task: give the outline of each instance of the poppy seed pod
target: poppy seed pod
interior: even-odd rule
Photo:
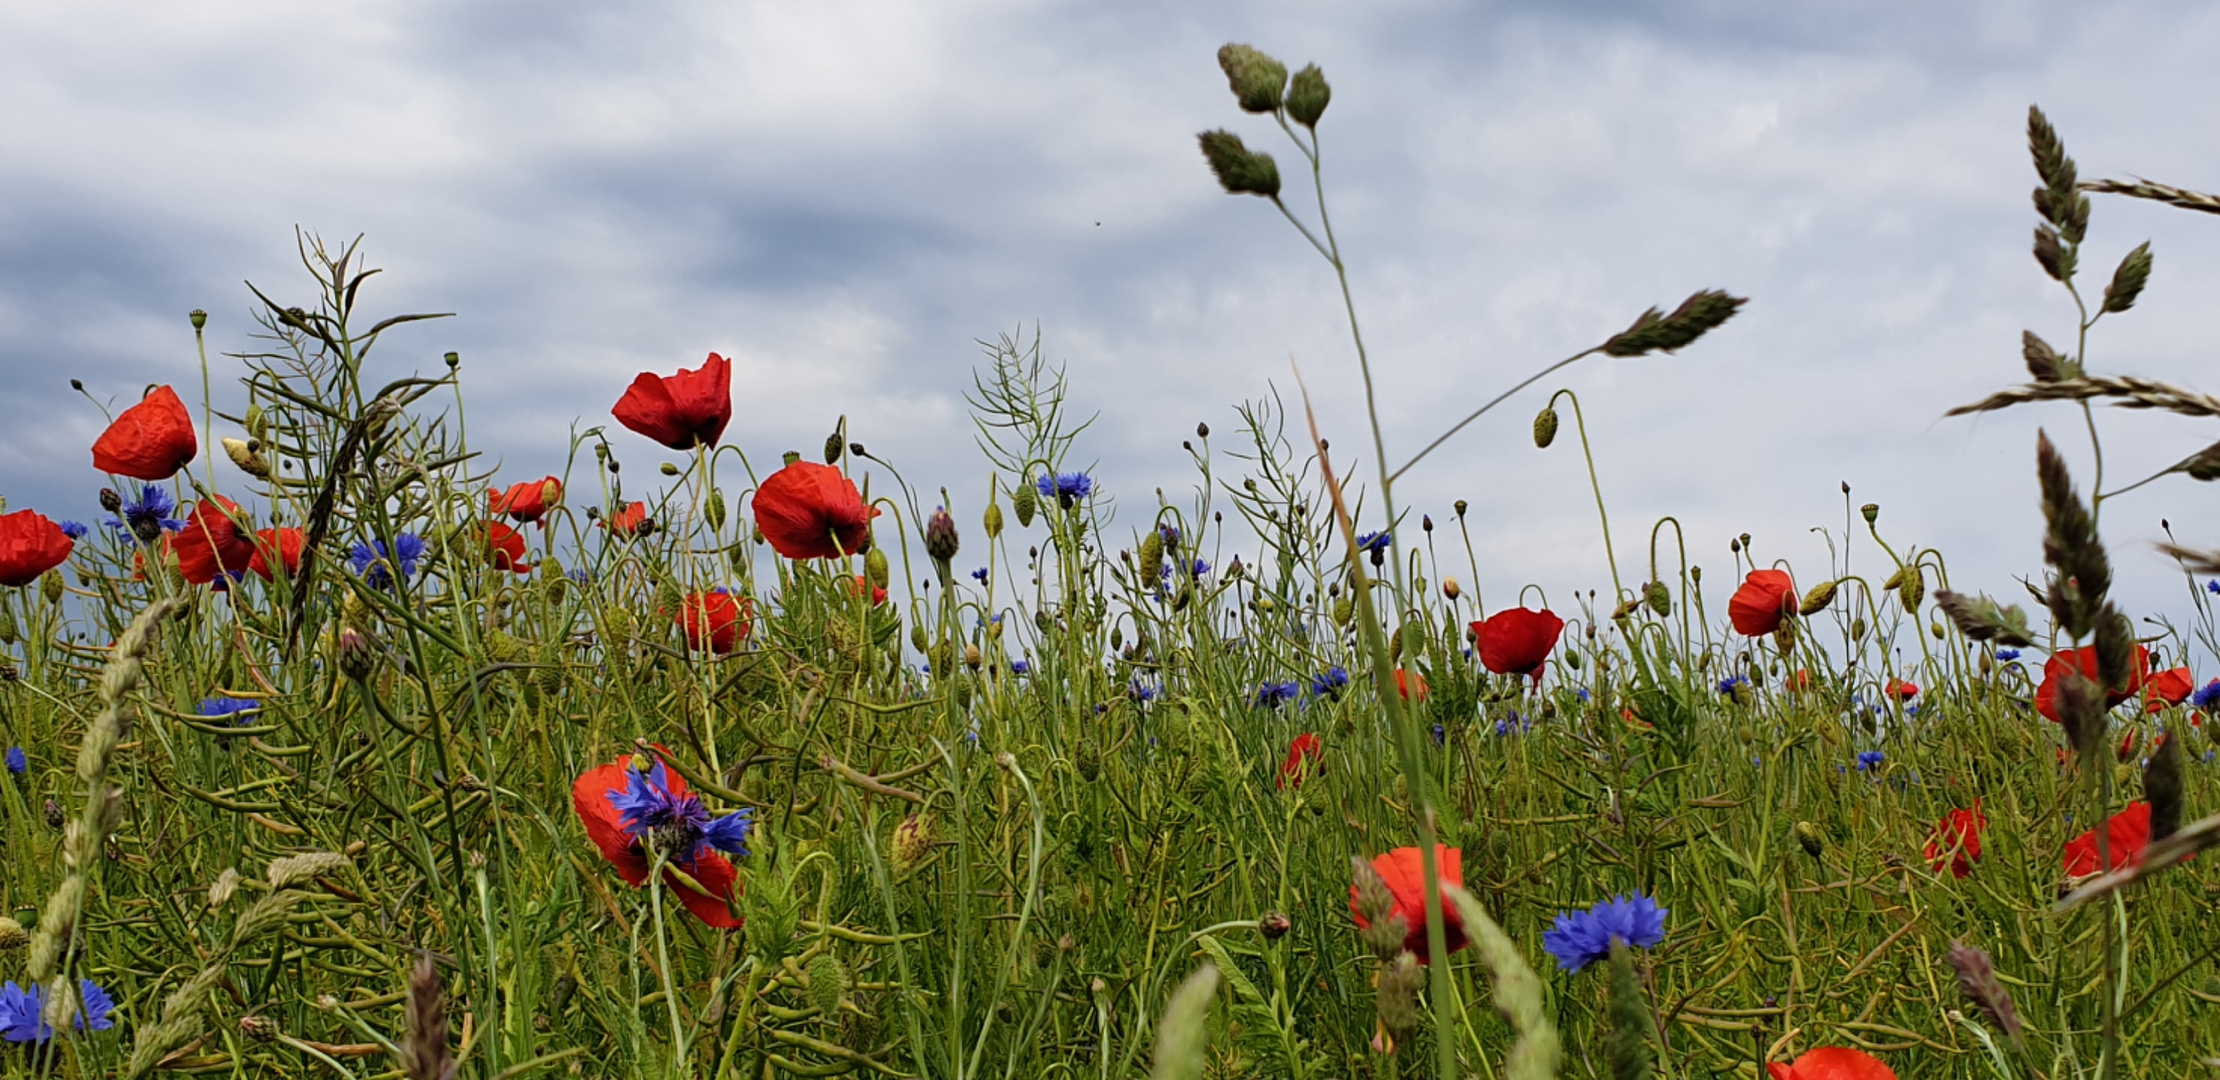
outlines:
[[[1468,508],[1468,501],[1460,499],[1454,502],[1453,507],[1460,520],[1466,515]]]
[[[1331,90],[1320,69],[1314,64],[1309,64],[1295,74],[1287,91],[1285,103],[1289,116],[1297,122],[1313,129],[1330,102]]]
[[[1861,513],[1865,521],[1870,525],[1876,523],[1880,508],[1877,503],[1866,503],[1861,508]]]
[[[1199,144],[1206,159],[1216,177],[1229,194],[1254,194],[1262,197],[1277,198],[1281,183],[1275,160],[1269,155],[1248,150],[1238,136],[1222,129],[1198,134]]]
[[[959,550],[960,542],[953,519],[945,507],[937,507],[928,520],[925,531],[925,546],[928,556],[938,563],[945,564],[952,560]]]
[[[1241,108],[1251,113],[1270,113],[1280,108],[1285,94],[1288,78],[1284,65],[1253,47],[1229,42],[1218,51],[1218,61]]]
[[[1552,408],[1545,408],[1536,415],[1533,424],[1533,437],[1536,447],[1545,449],[1551,445],[1559,428],[1559,414]]]
[[[1829,580],[1816,585],[1804,596],[1799,607],[1799,615],[1809,617],[1826,609],[1831,604],[1840,582]]]

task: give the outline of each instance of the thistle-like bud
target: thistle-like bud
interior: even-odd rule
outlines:
[[[1991,957],[1983,950],[1954,941],[1947,955],[1948,962],[1955,973],[1960,990],[1986,1018],[2016,1044],[2022,1040],[2022,1024],[2010,995],[1995,973]]]
[[[2160,737],[2144,767],[2143,778],[2143,794],[2150,807],[2150,839],[2156,841],[2172,835],[2179,829],[2183,813],[2183,758],[2176,733],[2169,731]]]
[[[933,820],[922,812],[909,815],[895,827],[890,846],[896,873],[906,873],[921,864],[933,845]]]
[[[1537,448],[1545,449],[1552,444],[1559,428],[1560,420],[1559,415],[1553,407],[1546,407],[1535,416],[1532,430],[1533,440]]]
[[[1331,90],[1320,69],[1314,64],[1309,64],[1295,74],[1287,92],[1285,104],[1289,117],[1298,123],[1313,129],[1330,102]]]
[[[376,670],[377,656],[375,647],[367,633],[354,626],[342,626],[337,636],[336,645],[336,662],[342,674],[351,680],[360,682],[369,678]]]
[[[0,916],[0,952],[10,951],[24,947],[30,941],[30,935],[22,925],[11,917]]]
[[[228,458],[243,472],[258,479],[268,479],[270,472],[268,466],[260,457],[251,442],[231,437],[222,437],[220,442]]]
[[[122,498],[113,488],[102,487],[98,494],[98,503],[103,509],[112,514],[120,514],[122,509]]]
[[[1012,490],[1012,507],[1021,528],[1030,526],[1037,512],[1038,504],[1034,484],[1027,479]]]
[[[1200,133],[1198,140],[1204,155],[1216,177],[1229,195],[1246,193],[1276,199],[1281,183],[1275,160],[1268,154],[1250,151],[1236,134],[1222,130]]]
[[[1004,525],[1004,514],[998,502],[990,502],[983,515],[983,528],[990,541],[997,539],[1003,531]]]
[[[1284,65],[1258,50],[1246,45],[1230,43],[1218,50],[1218,61],[1241,108],[1250,113],[1271,113],[1281,106],[1287,87],[1288,75]]]
[[[1672,600],[1670,590],[1662,582],[1652,581],[1645,587],[1645,600],[1652,611],[1660,617],[1669,617],[1672,609]]]
[[[1793,825],[1794,836],[1799,845],[1808,855],[1816,860],[1822,856],[1825,848],[1824,838],[1820,830],[1810,821],[1800,820]]]
[[[945,564],[952,560],[959,550],[960,542],[953,519],[945,507],[936,507],[926,525],[924,542],[927,555],[937,563]]]
[[[1287,915],[1275,911],[1263,915],[1259,921],[1259,932],[1268,940],[1277,940],[1287,934],[1291,929],[1291,921]]]

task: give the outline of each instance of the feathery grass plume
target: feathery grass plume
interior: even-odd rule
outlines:
[[[1614,936],[1610,943],[1607,1053],[1612,1080],[1646,1080],[1652,1072],[1652,1052],[1648,1041],[1656,1028],[1636,975],[1631,949],[1624,940]]]
[[[328,852],[311,852],[272,859],[266,870],[267,881],[274,888],[281,889],[310,881],[315,878],[349,866],[351,862],[344,854]]]
[[[1246,44],[1228,43],[1217,52],[1218,61],[1241,108],[1250,113],[1271,113],[1281,108],[1288,81],[1287,70],[1282,63]]]
[[[1382,964],[1392,963],[1397,955],[1404,951],[1404,943],[1411,929],[1402,916],[1395,911],[1395,899],[1385,882],[1370,862],[1359,857],[1351,856],[1352,882],[1356,891],[1354,911],[1363,917],[1367,925],[1360,932],[1360,937]]]
[[[19,922],[11,917],[0,916],[0,952],[11,951],[25,946],[30,939],[30,934]]]
[[[1317,64],[1307,64],[1294,75],[1287,92],[1285,104],[1289,118],[1306,127],[1313,129],[1330,103],[1331,89]]]
[[[2104,718],[2104,692],[2093,682],[2075,670],[2060,675],[2055,700],[2059,721],[2074,752],[2085,762],[2093,762],[2100,747]]]
[[[2044,432],[2038,431],[2038,472],[2046,530],[2043,547],[2045,559],[2055,570],[2045,599],[2059,625],[2077,640],[2098,630],[2111,577],[2109,562],[2096,532],[2094,519],[2078,495],[2065,461]]]
[[[2081,191],[2115,194],[2167,203],[2176,207],[2206,213],[2220,214],[2220,197],[2174,186],[2147,181],[2096,180],[2079,184]]]
[[[1238,135],[1221,129],[1198,134],[1198,141],[1203,153],[1215,176],[1230,195],[1246,193],[1276,199],[1282,182],[1275,161],[1269,154],[1248,150]]]
[[[2060,354],[2041,337],[2030,330],[2023,332],[2023,358],[2033,380],[2040,383],[2055,382],[2063,378],[2078,376],[2077,366],[2068,358]]]
[[[1493,980],[1493,1000],[1518,1037],[1505,1056],[1503,1074],[1508,1080],[1554,1080],[1561,1053],[1559,1038],[1545,1011],[1541,983],[1509,938],[1466,890],[1445,883],[1442,888],[1445,903],[1454,903]]]
[[[2134,630],[2127,617],[2108,602],[2102,607],[2096,629],[2094,645],[2099,678],[2103,690],[2109,693],[2124,694],[2131,691],[2133,681],[2138,675],[2136,660]]]
[[[120,791],[109,786],[108,776],[111,760],[130,718],[127,698],[143,678],[145,660],[155,645],[155,627],[185,606],[179,598],[163,598],[142,609],[116,641],[98,689],[99,710],[84,735],[77,763],[78,778],[85,786],[85,805],[80,817],[66,830],[62,855],[67,875],[49,898],[30,946],[25,972],[34,983],[50,983],[58,976],[62,956],[71,946],[89,886],[87,879],[90,869],[99,865],[103,848],[120,815]]]
[[[1960,991],[1987,1019],[2016,1045],[2022,1042],[2022,1024],[2010,995],[1996,975],[1991,958],[1984,950],[1966,945],[1961,941],[1953,941],[1947,955],[1947,961],[1955,973]]]
[[[1379,1047],[1383,1052],[1393,1053],[1396,1045],[1408,1040],[1418,1029],[1420,1016],[1417,994],[1425,987],[1427,975],[1412,952],[1403,951],[1378,971],[1375,992],[1375,1007],[1378,1024],[1388,1037]]]
[[[1607,340],[1600,350],[1608,355],[1621,358],[1639,357],[1653,351],[1673,352],[1692,343],[1736,314],[1747,299],[1732,296],[1721,290],[1704,290],[1690,296],[1669,315],[1652,308],[1639,317],[1629,328]]]
[[[2184,806],[2183,756],[2177,731],[2164,733],[2143,768],[2143,794],[2150,807],[2149,839],[2154,842],[2175,834],[2180,828]]]
[[[2220,417],[2220,398],[2143,377],[2080,375],[2046,383],[2031,383],[1998,392],[1979,401],[1956,407],[1946,412],[1947,417],[1997,410],[2029,402],[2063,400],[2078,401],[2110,397],[2115,407],[2136,410],[2159,410],[2197,418]]]
[[[1208,1033],[1206,1020],[1219,988],[1220,976],[1214,964],[1206,963],[1197,968],[1174,993],[1159,1023],[1153,1054],[1150,1080],[1198,1080],[1203,1074]]]
[[[419,958],[410,975],[405,1011],[405,1029],[398,1066],[408,1080],[453,1080],[459,1066],[448,1046],[449,1027],[440,979],[430,957],[426,955]]]
[[[2201,482],[2209,482],[2220,479],[2220,443],[2215,443],[2186,458],[2174,467],[2174,471],[2182,472]]]
[[[2025,612],[2017,606],[2001,606],[1985,595],[1968,595],[1946,590],[1939,590],[1934,594],[1938,605],[1963,635],[1974,641],[1994,641],[2009,647],[2027,647],[2033,644],[2033,635],[2028,626]]]
[[[2102,311],[2109,313],[2125,312],[2131,308],[2147,284],[2152,267],[2150,244],[2146,241],[2127,254],[2116,269],[2114,277],[2106,288],[2102,303]]]
[[[1546,407],[1535,416],[1532,432],[1534,444],[1540,449],[1546,449],[1552,444],[1559,428],[1560,422],[1559,415],[1553,407]]]
[[[2034,209],[2070,244],[2077,245],[2084,239],[2090,210],[2089,200],[2079,192],[2077,166],[2064,150],[2062,140],[2039,107],[2030,105],[2028,122],[2028,140],[2037,173],[2044,184],[2033,192]]]

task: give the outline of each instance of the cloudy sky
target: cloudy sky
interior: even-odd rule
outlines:
[[[759,462],[819,443],[837,416],[920,485],[978,492],[986,480],[963,401],[982,338],[1036,332],[1070,371],[1075,407],[1102,415],[1077,452],[1130,513],[1193,482],[1180,442],[1205,420],[1231,445],[1236,402],[1290,389],[1290,360],[1303,366],[1338,454],[1366,445],[1359,384],[1330,271],[1264,201],[1219,193],[1194,149],[1195,132],[1225,125],[1277,154],[1294,193],[1308,195],[1275,128],[1236,111],[1212,55],[1228,39],[1324,68],[1335,92],[1322,128],[1329,200],[1377,368],[1390,457],[1405,456],[1505,385],[1703,287],[1750,297],[1742,317],[1679,357],[1585,362],[1550,384],[1578,391],[1629,577],[1653,519],[1678,515],[1696,561],[1724,576],[1731,535],[1753,533],[1760,557],[1824,566],[1820,526],[1842,527],[1845,480],[1897,544],[1941,547],[1959,586],[2009,594],[2040,563],[2031,452],[2038,424],[2072,448],[2087,483],[2087,438],[2069,405],[1943,420],[1945,409],[2021,379],[2019,331],[2072,338],[2072,303],[2030,260],[2024,110],[2041,102],[2084,171],[2220,189],[2219,8],[2187,3],[1656,2],[882,2],[132,2],[22,0],[0,16],[0,492],[59,517],[93,517],[89,442],[103,421],[67,379],[123,404],[154,380],[199,386],[186,310],[205,307],[215,349],[245,347],[253,282],[278,298],[308,300],[293,230],[367,239],[374,310],[461,313],[390,337],[379,362],[394,374],[463,353],[475,442],[520,475],[558,468],[571,426],[598,424],[633,372],[736,358],[734,439]],[[1399,493],[1438,519],[1468,498],[1485,589],[1609,587],[1577,443],[1538,453],[1526,439],[1540,386],[1414,470]],[[2139,309],[2099,327],[2091,367],[2214,388],[2208,312],[2220,281],[2220,219],[2102,197],[2087,259],[2098,282],[2135,242],[2154,240],[2158,272]],[[2172,478],[2108,504],[2104,521],[2138,612],[2188,615],[2183,581],[2147,547],[2166,517],[2184,538],[2220,546],[2210,489]],[[2209,424],[2102,411],[2111,478],[2143,476],[2216,438]],[[643,463],[662,451],[620,431],[619,451]]]

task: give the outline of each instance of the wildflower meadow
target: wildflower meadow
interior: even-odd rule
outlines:
[[[1945,553],[1892,535],[1877,506],[1846,507],[1830,565],[1787,565],[1738,537],[1707,574],[1672,518],[1619,525],[1592,486],[1608,558],[1582,593],[1482,595],[1466,507],[1399,503],[1405,472],[1479,470],[1456,439],[1467,423],[1532,420],[1534,454],[1589,453],[1577,399],[1546,380],[1574,363],[1699,353],[1762,289],[1704,281],[1511,386],[1407,460],[1390,459],[1376,417],[1365,447],[1335,446],[1313,429],[1300,385],[1241,404],[1233,430],[1195,429],[1190,495],[1111,490],[1088,472],[1087,383],[1038,338],[990,342],[968,393],[982,459],[964,476],[908,473],[841,419],[819,447],[751,448],[719,354],[612,375],[581,416],[561,475],[490,474],[465,422],[471,364],[437,349],[434,316],[383,312],[358,245],[302,240],[303,280],[260,287],[253,349],[211,357],[199,311],[174,377],[108,418],[74,503],[0,513],[0,1077],[772,1078],[1740,1077],[1784,1080],[2203,1076],[2220,1053],[2219,866],[2212,786],[2220,551],[2107,549],[2104,500],[2134,487],[2220,479],[2220,445],[2145,479],[2075,474],[2052,441],[2097,440],[2100,410],[2220,417],[2220,398],[2102,369],[2103,330],[2132,314],[2153,266],[2149,243],[2121,252],[2090,232],[2093,198],[2151,199],[2209,215],[2220,198],[2146,181],[2082,180],[2060,134],[2031,109],[2035,267],[2055,284],[2061,333],[2023,338],[2024,382],[1998,356],[1999,391],[1954,413],[2043,406],[2060,418],[2030,452],[2044,513],[2043,564],[2014,568],[2028,596],[1954,592]],[[1196,183],[1223,186],[1226,212],[1284,216],[1290,251],[1334,269],[1369,407],[1377,379],[1329,212],[1330,87],[1322,71],[1228,44],[1229,128],[1202,133]],[[2178,560],[2193,618],[2157,623],[2110,597],[2112,558]]]

